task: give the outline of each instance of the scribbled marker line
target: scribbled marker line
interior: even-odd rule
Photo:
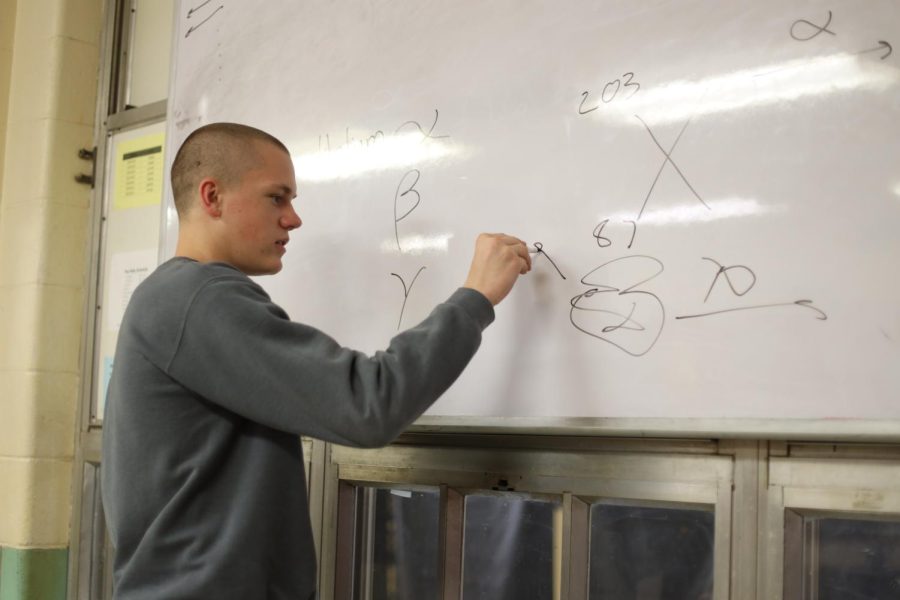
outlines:
[[[702,256],[702,260],[706,260],[715,264],[719,269],[704,298],[704,303],[706,303],[720,276],[724,275],[728,286],[735,295],[739,296],[743,296],[749,292],[753,287],[758,279],[752,269],[745,265],[737,265],[725,266],[712,258]],[[747,273],[751,276],[752,280],[743,291],[738,291],[729,274],[729,270],[740,269]]]
[[[606,248],[612,245],[612,240],[602,235],[604,229],[609,223],[610,219],[605,219],[598,224],[594,229],[592,234],[599,248]],[[624,223],[631,224],[632,228],[631,236],[627,248],[630,249],[633,245],[636,233],[637,225],[636,221],[632,220],[623,220],[620,222]]]
[[[543,250],[543,246],[542,242],[534,242],[533,245],[536,250],[537,255],[541,255],[545,256],[556,270],[563,280],[567,280],[565,276],[550,256]]]
[[[412,213],[419,205],[421,201],[421,195],[415,188],[420,178],[421,174],[418,169],[412,169],[404,174],[397,186],[394,199],[394,220],[395,238],[398,250],[402,253],[402,248],[400,243],[398,223]],[[402,215],[398,217],[398,199],[403,197],[411,192],[416,195],[416,199],[412,206]],[[400,190],[408,176],[414,174],[414,179],[411,185],[401,194]]]
[[[829,9],[826,22],[822,27],[805,19],[799,19],[792,24],[790,30],[790,35],[794,40],[802,42],[808,41],[823,33],[827,33],[835,37],[836,33],[828,29],[833,17],[832,10],[831,12]],[[810,28],[811,34],[807,37],[802,37],[795,32],[795,28],[801,24]]]
[[[712,209],[703,199],[691,184],[681,170],[671,158],[673,152],[684,132],[692,119],[687,120],[667,153],[645,121],[639,115],[634,116],[641,122],[656,145],[665,157],[644,200],[642,207],[638,214],[637,220],[640,220],[643,213],[663,170],[668,162],[673,167],[686,185],[703,206],[710,210]]]
[[[827,314],[818,308],[812,305],[812,300],[804,299],[792,302],[768,304],[734,308],[708,312],[704,313],[689,315],[676,316],[675,319],[687,319],[704,317],[733,312],[748,310],[771,308],[786,306],[799,306],[811,309],[820,315],[815,318],[821,320],[827,320]]]
[[[188,11],[187,18],[191,18],[191,16],[201,8],[206,5],[210,3],[212,0],[206,0],[197,6],[192,8]]]
[[[665,309],[658,297],[653,294],[645,292],[631,292],[637,294],[645,294],[653,298],[657,303],[661,312],[659,327],[655,335],[646,348],[642,350],[633,350],[626,346],[624,342],[614,341],[605,335],[621,330],[641,333],[646,332],[653,335],[643,323],[634,319],[634,313],[637,307],[636,303],[632,303],[631,311],[626,315],[610,309],[588,308],[578,305],[582,298],[589,298],[595,293],[601,293],[611,291],[592,289],[585,293],[574,297],[570,301],[570,322],[574,328],[589,336],[609,344],[634,357],[640,357],[646,354],[654,347],[661,335],[665,319]],[[601,328],[600,333],[579,324],[576,320],[576,311],[607,314],[620,318],[621,322],[617,325],[608,325]]]
[[[423,137],[419,142],[429,139],[442,139],[449,138],[449,135],[433,135],[434,130],[439,117],[439,113],[438,109],[434,109],[435,117],[427,133],[424,130],[418,121],[412,120],[407,121],[402,124],[395,130],[395,134],[399,134],[402,129],[408,125],[413,125]]]
[[[634,289],[652,280],[665,270],[663,263],[654,257],[643,255],[632,255],[611,260],[592,270],[581,279],[581,283],[593,287],[570,300],[570,322],[578,330],[590,336],[606,342],[632,356],[637,357],[643,356],[654,347],[661,335],[666,319],[665,307],[659,297],[649,291]],[[658,270],[645,279],[623,289],[613,286],[594,283],[594,275],[609,266],[627,260],[632,263],[636,261],[645,264],[649,261],[656,264]],[[647,297],[656,303],[659,309],[659,324],[658,329],[647,347],[640,352],[625,347],[624,342],[618,343],[604,335],[623,330],[625,339],[634,339],[627,332],[647,333],[654,335],[652,331],[634,318],[638,298],[642,299],[642,313],[646,313]],[[607,294],[612,293],[619,297],[631,296],[634,300],[628,315],[604,308],[590,308],[579,304],[584,298],[590,298],[596,294]],[[582,312],[603,313],[619,317],[622,321],[617,325],[605,325],[598,334],[593,328],[584,327],[577,322],[575,316]]]
[[[880,55],[880,60],[883,60],[889,57],[892,53],[892,48],[891,44],[886,41],[882,40],[878,40],[879,45],[876,47],[861,51],[860,51],[855,54],[864,54],[874,52],[883,51],[887,51],[881,57]]]
[[[636,303],[632,303],[631,309],[629,313],[620,324],[603,327],[601,331],[604,333],[611,333],[621,329],[641,332],[647,330],[644,326],[632,319],[636,308]]]
[[[417,272],[408,288],[403,278],[399,274],[391,272],[391,275],[398,278],[403,286],[404,294],[404,299],[402,305],[397,327],[398,331],[400,330],[408,296],[421,272],[427,268],[423,265]]]
[[[192,26],[185,34],[185,38],[189,37],[192,33],[198,29],[212,18],[221,10],[224,8],[224,5],[220,5],[217,9],[210,14],[207,18],[200,22],[196,25]]]

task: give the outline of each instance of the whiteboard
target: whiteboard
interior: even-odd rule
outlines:
[[[221,120],[244,122],[273,133],[288,145],[297,171],[303,228],[293,233],[282,274],[258,280],[294,319],[317,326],[348,346],[371,352],[383,348],[398,329],[413,325],[465,280],[475,236],[481,231],[506,231],[540,247],[533,268],[501,305],[471,366],[419,423],[523,426],[628,423],[629,430],[678,431],[681,423],[738,433],[770,428],[788,435],[816,431],[900,431],[900,280],[900,47],[900,6],[895,1],[603,2],[390,0],[319,4],[292,0],[181,2],[176,15],[174,66],[169,104],[168,158],[195,126]],[[170,197],[164,249],[171,256],[178,230]]]

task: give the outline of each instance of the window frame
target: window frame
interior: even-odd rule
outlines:
[[[897,460],[897,446],[839,444],[776,444],[780,449],[779,455],[770,456],[761,533],[765,536],[769,550],[760,566],[759,574],[763,596],[775,600],[796,597],[803,585],[796,574],[802,572],[802,565],[786,564],[786,555],[803,562],[803,532],[796,534],[798,523],[804,515],[827,516],[849,519],[869,519],[900,520],[900,464]]]
[[[668,507],[713,507],[715,530],[713,599],[724,600],[730,597],[731,548],[734,471],[734,458],[716,453],[715,443],[707,446],[708,453],[678,453],[679,442],[651,442],[636,444],[623,440],[595,440],[592,451],[565,449],[566,439],[557,440],[563,448],[537,450],[529,448],[530,440],[507,436],[507,440],[521,447],[415,446],[399,444],[376,450],[363,450],[332,446],[326,472],[326,496],[336,500],[332,513],[326,515],[323,553],[320,561],[322,598],[352,599],[354,574],[346,566],[357,564],[352,553],[361,530],[354,518],[353,494],[357,486],[408,488],[419,485],[441,490],[440,535],[442,566],[440,573],[443,599],[459,599],[462,587],[463,510],[466,494],[505,491],[540,498],[562,499],[562,564],[561,597],[577,600],[587,597],[589,569],[587,563],[589,538],[586,527],[590,502],[596,499],[636,505],[662,505]]]

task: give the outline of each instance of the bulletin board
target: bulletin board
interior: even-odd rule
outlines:
[[[101,263],[101,278],[95,327],[97,333],[94,360],[93,394],[94,402],[92,414],[97,421],[103,419],[107,387],[114,363],[115,346],[120,324],[130,297],[136,286],[158,266],[160,229],[165,163],[165,121],[157,123],[119,132],[109,137],[107,176],[104,196]]]

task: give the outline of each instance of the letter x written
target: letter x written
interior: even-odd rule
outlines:
[[[684,123],[678,135],[667,152],[662,146],[646,122],[637,115],[634,116],[643,124],[653,141],[665,157],[664,158],[645,198],[637,219],[640,219],[660,177],[666,165],[670,164],[700,203],[708,209],[710,208],[691,184],[678,166],[672,159],[671,155],[689,124],[690,119]]]

